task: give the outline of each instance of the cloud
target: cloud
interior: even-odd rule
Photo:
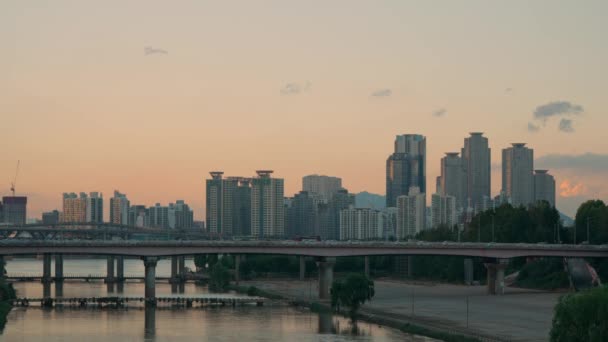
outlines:
[[[559,130],[563,132],[570,133],[574,132],[574,129],[572,125],[573,121],[569,119],[562,118],[559,123]]]
[[[303,83],[296,83],[294,82],[285,84],[280,90],[280,94],[283,95],[296,95],[301,93],[306,92],[310,89],[311,85],[312,84],[308,81],[307,81]]]
[[[154,48],[150,46],[146,46],[145,48],[144,46],[144,53],[146,56],[154,54],[164,54],[164,55],[168,54],[168,51],[160,48]]]
[[[535,119],[540,120],[544,122],[548,119],[555,116],[574,115],[581,114],[584,110],[582,106],[574,104],[570,102],[566,101],[555,101],[537,107],[533,114]]]
[[[372,97],[390,97],[392,94],[392,90],[387,88],[385,89],[380,89],[373,92],[371,94]]]
[[[561,182],[559,186],[559,195],[562,197],[576,197],[584,195],[587,191],[587,187],[583,183],[571,181],[567,179]]]
[[[593,172],[594,173],[605,173],[608,169],[608,154],[604,154],[584,153],[586,154],[573,155],[551,154],[540,157],[535,160],[535,164],[540,168],[547,169],[575,169]]]
[[[540,126],[536,125],[531,122],[529,122],[528,125],[528,131],[534,133],[538,132],[540,130]]]
[[[432,113],[434,117],[442,117],[446,115],[447,111],[446,109],[442,108],[437,110],[436,110]]]
[[[513,88],[507,87],[509,88],[505,88],[505,93],[511,93],[513,90]]]

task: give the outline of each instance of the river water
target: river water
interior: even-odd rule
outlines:
[[[313,313],[306,309],[292,307],[279,302],[271,302],[264,306],[176,308],[160,305],[155,309],[146,308],[138,303],[129,303],[126,308],[64,307],[44,309],[34,305],[26,308],[15,306],[8,317],[8,322],[0,337],[0,341],[84,341],[88,342],[105,341],[302,341],[433,341],[427,338],[409,335],[393,329],[363,322],[359,322],[354,329],[348,320],[334,315]],[[103,281],[86,282],[80,281],[65,281],[62,287],[52,283],[47,290],[52,296],[77,297],[94,297],[123,295],[142,297],[144,292],[144,284],[140,282],[127,282],[122,286],[104,284]],[[64,275],[105,275],[106,259],[64,259]],[[160,281],[156,285],[157,296],[201,296],[209,293],[206,287],[187,283],[180,288]],[[34,259],[8,259],[6,268],[9,275],[41,275],[43,261]],[[15,282],[14,286],[19,297],[41,297],[44,292],[42,284],[37,282]],[[143,261],[128,258],[125,262],[125,276],[144,276]],[[157,276],[170,276],[170,260],[160,260],[157,267]],[[194,268],[192,260],[187,260],[186,267]],[[221,296],[237,296],[232,292]]]

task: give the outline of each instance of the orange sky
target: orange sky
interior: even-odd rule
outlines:
[[[604,36],[608,26],[601,14],[608,10],[607,2],[517,1],[499,4],[482,1],[439,3],[424,1],[310,1],[304,2],[184,1],[177,4],[161,1],[106,1],[94,4],[77,1],[28,2],[9,0],[0,4],[0,122],[3,152],[0,158],[0,192],[7,195],[17,159],[23,161],[17,191],[30,197],[29,216],[60,207],[62,191],[102,191],[107,199],[115,188],[127,194],[132,203],[152,204],[184,199],[193,206],[197,220],[203,217],[204,180],[210,170],[224,170],[227,175],[253,175],[256,169],[275,169],[275,176],[286,178],[286,196],[299,191],[303,174],[319,173],[341,177],[348,190],[385,193],[385,162],[396,134],[415,133],[427,135],[427,182],[433,191],[440,158],[445,151],[459,151],[469,131],[484,131],[491,141],[493,163],[500,164],[500,150],[513,142],[527,142],[538,157],[554,154],[577,156],[592,152],[600,157],[600,165],[584,163],[551,170],[565,190],[558,186],[558,207],[571,215],[582,200],[592,197],[608,199],[603,158],[608,158],[608,142],[603,138],[607,124],[606,88],[608,49]],[[533,118],[536,107],[562,100],[584,109],[578,113],[558,113],[545,120]],[[561,119],[573,120],[573,133],[557,130]],[[492,178],[495,193],[500,189],[500,175],[497,169]],[[537,133],[529,131],[528,122],[541,128]],[[437,117],[432,113],[444,109],[446,114]]]

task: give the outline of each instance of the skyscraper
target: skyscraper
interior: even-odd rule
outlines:
[[[148,216],[148,210],[145,205],[133,205],[129,207],[128,224],[132,226],[143,227],[147,225],[149,221]]]
[[[162,207],[160,203],[156,203],[155,206],[149,207],[147,210],[147,222],[143,225],[147,227],[160,228],[165,228],[165,229],[169,228],[169,209],[167,206],[163,206]]]
[[[386,199],[387,207],[396,207],[397,197],[408,194],[410,187],[418,187],[422,193],[426,193],[426,140],[425,136],[414,134],[397,135],[394,146],[394,153],[388,157],[386,167]]]
[[[368,208],[351,208],[340,210],[340,240],[370,240],[383,239],[385,215],[382,211]]]
[[[525,147],[525,143],[513,143],[511,148],[502,149],[502,189],[511,200],[512,206],[526,206],[534,202],[534,188],[533,165],[533,150]]]
[[[318,194],[321,198],[323,202],[327,203],[342,187],[342,182],[341,178],[322,175],[310,175],[302,177],[302,190],[307,192],[310,194]]]
[[[461,152],[461,156],[466,176],[465,199],[472,208],[479,208],[483,203],[484,196],[491,197],[491,149],[489,148],[488,139],[480,132],[472,132],[469,137],[464,139],[464,146]]]
[[[425,220],[426,218],[426,210],[425,195],[421,193],[418,187],[412,187],[407,195],[402,195],[397,198],[397,230],[396,232],[397,238],[402,240],[414,236],[419,232],[426,228]]]
[[[233,235],[238,235],[249,234],[250,228],[250,207],[251,199],[250,180],[242,177],[233,177],[223,178],[223,172],[219,171],[210,172],[212,178],[206,181],[206,216],[207,228],[209,232],[214,233]]]
[[[317,220],[317,203],[308,191],[302,191],[294,196],[291,202],[289,220],[290,225],[289,230],[292,235],[297,236],[319,236],[319,228]]]
[[[182,200],[177,200],[176,203],[170,203],[168,207],[168,227],[172,229],[192,229],[193,225],[193,212],[188,205]]]
[[[86,200],[86,222],[101,223],[103,222],[103,197],[101,193],[95,192],[91,192],[89,197]]]
[[[46,225],[58,224],[60,221],[60,214],[58,210],[54,210],[49,212],[44,212],[42,215],[42,223]]]
[[[285,232],[284,225],[284,183],[283,179],[271,178],[272,170],[256,170],[258,177],[252,179],[251,200],[251,232],[253,236],[257,238],[274,237],[283,237]]]
[[[463,165],[462,160],[458,155],[458,153],[448,152],[441,160],[440,175],[437,182],[437,193],[443,196],[453,196],[455,200],[455,206],[456,210],[460,210],[466,206],[465,194],[466,190],[466,174]]]
[[[556,191],[555,187],[555,180],[553,176],[549,174],[547,170],[535,170],[534,178],[534,182],[535,194],[534,192],[535,201],[547,201],[551,206],[555,207],[555,195]]]
[[[72,223],[79,223],[86,222],[87,216],[87,197],[86,193],[81,192],[79,196],[75,193],[63,193],[63,206],[61,215],[61,222]]]
[[[129,209],[130,203],[125,194],[123,194],[118,191],[114,191],[114,196],[110,200],[110,223],[116,224],[129,225]]]
[[[433,194],[431,198],[431,227],[436,228],[441,225],[447,225],[448,227],[452,227],[458,223],[457,219],[456,200],[453,196],[437,194]]]
[[[27,211],[27,197],[23,196],[6,196],[2,198],[3,206],[2,204],[2,210],[3,222],[16,225],[22,225],[26,223]]]

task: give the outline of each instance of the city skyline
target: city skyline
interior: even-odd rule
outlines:
[[[608,168],[608,142],[600,138],[608,122],[604,92],[608,47],[604,42],[606,1],[588,1],[584,5],[563,1],[512,2],[496,5],[481,1],[437,5],[425,2],[387,1],[382,4],[341,2],[270,3],[265,7],[246,2],[237,6],[224,3],[187,2],[178,7],[158,1],[104,2],[104,6],[60,1],[33,7],[18,1],[6,1],[0,10],[1,70],[6,71],[0,79],[0,100],[6,145],[0,164],[0,193],[7,196],[17,159],[23,161],[16,194],[29,196],[28,211],[34,216],[60,206],[60,193],[79,189],[110,194],[116,189],[128,194],[133,203],[152,203],[181,198],[192,204],[198,219],[204,218],[204,176],[216,168],[235,175],[251,175],[251,170],[267,167],[286,180],[285,193],[298,193],[301,176],[318,173],[340,176],[349,191],[384,194],[385,159],[396,135],[412,132],[427,137],[427,193],[439,173],[439,160],[445,153],[458,151],[469,132],[482,131],[490,140],[492,155],[492,195],[500,191],[500,150],[515,142],[525,142],[535,149],[535,167],[550,170],[557,180],[557,207],[571,216],[585,198],[608,199],[608,187],[602,179]],[[75,18],[87,18],[86,23],[74,22]]]

